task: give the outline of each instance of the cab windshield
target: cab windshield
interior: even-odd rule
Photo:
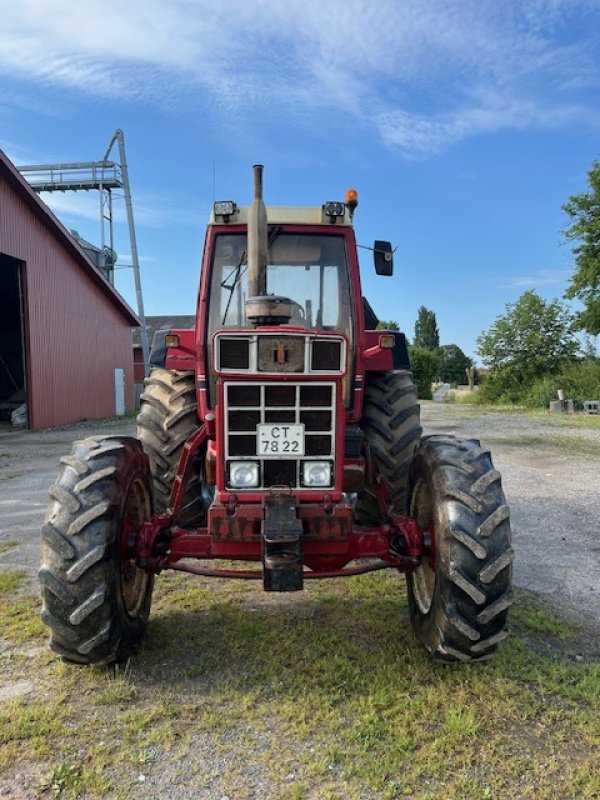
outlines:
[[[344,237],[337,235],[278,233],[272,228],[268,253],[267,276],[267,293],[285,297],[292,301],[292,315],[289,325],[312,330],[334,330],[343,332],[352,339],[351,304]],[[247,273],[247,238],[245,234],[219,234],[216,239],[214,252],[210,295],[209,336],[221,328],[245,328],[250,327],[245,315],[245,302],[248,298]]]

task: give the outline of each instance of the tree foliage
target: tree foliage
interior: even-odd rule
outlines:
[[[577,327],[594,336],[600,334],[600,162],[594,162],[588,174],[589,192],[572,196],[562,208],[572,220],[572,224],[565,232],[566,239],[576,243],[573,249],[576,266],[565,296],[580,300],[585,308],[577,314]]]
[[[415,329],[414,346],[422,348],[432,351],[439,348],[440,342],[439,333],[435,313],[422,305],[418,309]]]
[[[465,370],[473,365],[471,359],[455,344],[441,345],[438,351],[439,355],[439,377],[442,381],[454,384],[463,384],[467,381]]]
[[[505,314],[498,317],[487,332],[482,333],[477,339],[478,351],[485,365],[492,370],[485,389],[491,394],[490,399],[503,398],[510,401],[521,395],[525,386],[544,374],[558,371],[563,364],[576,356],[579,346],[573,335],[574,318],[562,303],[555,299],[546,303],[534,290],[528,290],[513,304],[508,304]]]
[[[377,331],[378,330],[401,331],[397,322],[392,320],[386,321],[379,321],[376,327]]]
[[[432,399],[431,383],[437,378],[439,368],[439,357],[436,351],[413,345],[409,347],[409,355],[418,398],[423,399]]]

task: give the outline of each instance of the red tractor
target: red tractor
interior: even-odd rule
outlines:
[[[215,202],[205,241],[195,330],[169,330],[154,351],[138,419],[138,437],[97,437],[75,442],[70,454],[62,459],[43,530],[43,563],[39,573],[44,603],[42,617],[51,630],[51,647],[69,661],[104,664],[125,658],[142,637],[150,609],[154,576],[167,568],[223,578],[260,579],[266,591],[299,591],[306,580],[346,576],[387,568],[406,572],[410,614],[415,633],[433,657],[446,662],[489,658],[506,634],[506,617],[512,601],[509,511],[489,453],[475,440],[421,435],[418,404],[403,333],[377,330],[377,319],[361,293],[357,249],[352,222],[358,195],[351,189],[343,202],[329,202],[318,208],[265,208],[262,197],[262,167],[254,167],[255,197],[249,209],[230,202]],[[376,274],[392,275],[392,248],[388,242],[376,241],[373,249]],[[236,570],[222,562],[247,562]]]

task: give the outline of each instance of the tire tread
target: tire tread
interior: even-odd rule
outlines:
[[[493,467],[490,454],[478,441],[447,436],[436,435],[424,437],[412,463],[410,473],[410,490],[412,494],[417,485],[426,485],[434,522],[436,554],[435,583],[430,610],[422,611],[417,601],[412,576],[407,577],[411,619],[417,636],[434,658],[443,661],[485,660],[490,657],[507,634],[507,615],[513,600],[511,584],[514,555],[510,533],[510,512],[502,490],[500,473]],[[419,516],[418,507],[412,513]]]

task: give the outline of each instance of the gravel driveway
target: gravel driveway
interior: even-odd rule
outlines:
[[[465,406],[425,403],[421,409],[425,434],[442,432],[478,438],[491,449],[495,465],[501,471],[506,495],[511,509],[515,551],[515,584],[544,596],[566,616],[580,620],[596,634],[600,634],[600,431],[564,426],[565,419],[487,412]],[[73,439],[101,433],[133,434],[136,425],[132,419],[85,423],[54,430],[0,434],[0,566],[26,569],[34,579],[39,559],[39,535],[47,502],[47,490],[56,477],[60,456],[68,452]]]

